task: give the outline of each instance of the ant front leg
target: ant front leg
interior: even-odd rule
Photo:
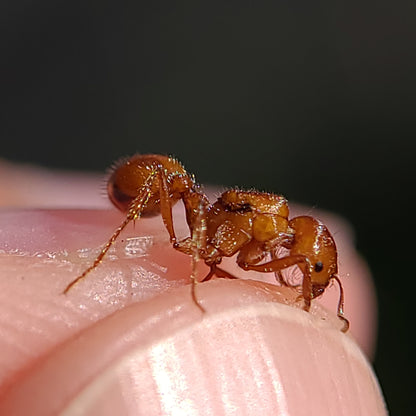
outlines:
[[[286,287],[290,287],[295,288],[299,286],[297,285],[292,285],[287,282],[283,276],[283,275],[280,269],[273,274],[275,274],[275,278],[277,282],[281,285]]]
[[[217,264],[211,264],[209,273],[205,277],[201,282],[205,282],[209,280],[215,275],[220,278],[234,279],[238,279],[238,278],[230,273],[223,269],[218,267]]]
[[[282,247],[286,247],[293,241],[293,235],[280,233],[279,237],[265,243],[253,240],[240,249],[237,259],[237,264],[243,269],[248,265],[256,265],[269,254],[273,262],[281,257],[278,257],[277,250]],[[295,288],[299,286],[290,284],[284,279],[282,272],[283,267],[274,272],[276,281],[283,286]]]
[[[208,263],[205,261],[206,265],[210,267],[210,271],[208,273],[200,282],[205,282],[210,280],[215,275],[220,278],[237,279],[237,277],[228,272],[217,265],[221,262],[221,258],[217,257],[214,263]],[[183,253],[191,256],[195,256],[196,245],[194,240],[189,237],[181,241],[174,244],[174,248],[179,251]],[[200,257],[202,258],[205,256],[203,255]]]
[[[280,258],[279,253],[282,247],[285,248],[290,249],[294,238],[293,234],[285,233],[286,234],[281,233],[281,236],[277,239],[277,244],[272,241],[272,244],[268,243],[265,245],[269,252],[272,260],[276,260]],[[286,287],[290,287],[295,289],[300,287],[300,284],[293,284],[289,282],[285,279],[283,275],[282,270],[278,270],[274,272],[276,281],[281,285]]]
[[[302,295],[304,299],[304,308],[302,308],[306,311],[309,311],[310,309],[312,297],[312,289],[311,274],[310,269],[311,271],[310,263],[308,259],[305,259],[305,263],[300,264],[302,271],[304,276],[302,284]]]
[[[273,272],[277,274],[278,280],[282,280],[284,285],[286,286],[293,287],[284,281],[281,271],[291,266],[298,265],[301,269],[304,276],[302,286],[302,296],[304,300],[304,310],[309,312],[312,296],[312,286],[310,268],[308,265],[309,262],[305,256],[301,255],[290,255],[285,257],[275,259],[259,265],[255,264],[249,264],[242,261],[238,262],[239,266],[245,270],[250,270],[265,273],[269,273]]]
[[[196,273],[196,265],[200,255],[196,253],[196,248],[195,243],[191,237],[188,237],[181,241],[173,243],[173,246],[175,249],[187,255],[191,256],[192,262],[192,270],[190,278],[191,282],[191,293],[192,299],[196,306],[200,309],[202,313],[205,313],[205,309],[202,306],[198,301],[196,294],[196,286],[197,282]]]
[[[192,260],[191,285],[191,292],[193,301],[203,314],[205,310],[198,300],[196,294],[196,285],[198,281],[197,276],[197,264],[198,262],[206,251],[207,246],[206,235],[206,214],[208,202],[204,195],[192,189],[181,196],[186,210],[186,217],[191,236],[179,242],[174,241],[173,247],[179,251],[190,256]]]

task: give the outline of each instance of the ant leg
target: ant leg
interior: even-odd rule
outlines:
[[[285,286],[292,287],[296,287],[299,285],[289,285],[284,279],[281,272],[284,269],[294,265],[303,265],[308,262],[304,255],[290,255],[285,257],[277,258],[266,263],[258,265],[254,265],[241,262],[238,265],[245,270],[250,270],[267,273],[268,272],[274,272],[277,280]],[[302,296],[305,302],[304,309],[309,311],[312,297],[312,290],[310,274],[307,270],[307,268],[303,271],[304,277],[302,287]]]
[[[193,263],[193,270],[190,277],[191,279],[191,293],[192,299],[196,306],[200,309],[202,313],[205,313],[206,311],[205,309],[199,302],[196,295],[196,287],[197,283],[196,274],[194,263],[194,260]]]
[[[222,278],[234,279],[238,279],[237,277],[217,266],[215,266],[215,275],[216,273],[217,277]]]
[[[215,275],[220,278],[237,279],[239,279],[237,277],[226,271],[220,268],[215,264],[211,264],[213,265],[210,265],[210,270],[209,272],[201,282],[205,282],[209,280]]]
[[[214,264],[210,266],[210,270],[206,276],[201,281],[201,282],[205,282],[210,280],[213,276],[215,273],[215,264]]]
[[[338,276],[334,275],[333,277],[337,282],[339,286],[340,290],[340,296],[338,304],[337,313],[338,318],[343,321],[344,325],[342,329],[340,330],[344,333],[348,331],[350,325],[348,319],[345,318],[343,309],[344,307],[344,293],[342,285],[340,280]]]
[[[151,186],[154,180],[155,172],[152,172],[141,189],[140,189],[136,198],[132,202],[128,211],[126,218],[120,226],[115,231],[96,258],[91,266],[86,269],[83,273],[74,280],[68,284],[63,293],[66,294],[71,288],[99,265],[110,248],[114,243],[120,234],[130,222],[135,220],[140,217],[142,211],[149,199],[151,194]]]
[[[202,306],[198,301],[196,294],[197,275],[196,270],[196,265],[199,259],[199,255],[194,251],[196,250],[195,245],[193,238],[188,237],[183,240],[175,243],[173,245],[174,248],[182,253],[192,256],[192,270],[190,278],[191,280],[191,293],[193,301],[202,312],[205,313],[205,309]]]
[[[197,307],[201,310],[202,314],[206,312],[202,305],[199,302],[196,295],[197,275],[196,267],[200,257],[199,251],[202,244],[203,237],[203,233],[200,229],[196,229],[192,234],[191,241],[192,266],[191,281],[191,290],[192,298]],[[204,222],[202,209],[198,213],[198,219],[202,224],[203,220]]]
[[[158,166],[157,171],[160,186],[159,190],[160,200],[160,211],[162,218],[164,224],[169,234],[171,243],[176,243],[176,236],[174,230],[173,224],[172,209],[172,203],[171,199],[169,195],[169,190],[165,171],[163,170],[161,166]]]
[[[304,305],[303,309],[308,312],[310,309],[312,297],[312,286],[310,269],[311,268],[308,267],[304,268],[304,276],[302,284],[302,294],[304,301]]]
[[[281,270],[277,270],[274,274],[275,276],[275,280],[282,286],[293,288],[296,288],[300,286],[299,284],[291,284],[287,282],[285,278],[284,278]],[[270,255],[272,259],[272,260],[276,260],[279,259],[279,258],[275,249],[274,250],[270,250]]]
[[[275,259],[265,263],[261,264],[250,264],[243,262],[239,262],[239,266],[245,270],[251,270],[265,273],[276,272],[280,271],[288,267],[298,264],[305,264],[306,260],[305,256],[301,255],[291,255],[284,257]]]
[[[257,264],[265,258],[269,254],[269,250],[264,250],[264,244],[253,239],[249,242],[241,247],[238,254],[236,262],[239,266],[242,264]]]
[[[290,287],[296,287],[297,285],[295,286],[288,284],[284,278],[283,279],[283,275],[280,269],[274,273],[275,274],[275,278],[278,283],[283,286]]]
[[[177,250],[185,254],[190,255],[192,260],[191,285],[191,290],[192,298],[197,307],[205,314],[205,310],[198,301],[196,294],[196,286],[198,281],[196,268],[197,264],[200,259],[200,251],[206,249],[206,204],[203,195],[194,192],[191,197],[191,194],[184,195],[182,198],[187,212],[187,221],[191,232],[191,236],[179,242],[173,241],[173,247]],[[191,217],[189,214],[191,211]]]
[[[194,302],[203,313],[206,311],[198,301],[196,294],[196,286],[198,282],[196,268],[198,262],[201,258],[201,254],[205,261],[205,257],[207,249],[207,211],[209,203],[205,195],[193,189],[192,191],[182,195],[182,199],[185,207],[186,214],[186,218],[191,235],[191,237],[182,241],[180,245],[176,244],[173,246],[180,251],[186,252],[192,256],[192,264],[191,283],[192,297]],[[213,268],[211,267],[210,273],[201,281],[209,280],[212,276]]]
[[[184,254],[191,255],[193,254],[193,243],[191,238],[189,237],[186,238],[178,242],[176,242],[173,244],[173,248],[180,252]]]

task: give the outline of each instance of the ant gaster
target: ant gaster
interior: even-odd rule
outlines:
[[[236,278],[218,266],[223,257],[230,257],[237,254],[237,263],[242,269],[263,272],[274,272],[277,280],[281,285],[294,287],[301,286],[301,295],[304,300],[304,309],[309,312],[311,300],[321,295],[333,279],[339,284],[340,294],[337,311],[337,315],[343,322],[342,332],[348,331],[349,322],[343,315],[344,298],[342,285],[337,274],[337,252],[334,240],[325,225],[310,216],[301,216],[290,219],[287,200],[283,196],[255,191],[228,190],[221,194],[215,203],[210,204],[206,196],[200,191],[193,178],[175,158],[161,155],[143,155],[137,154],[117,165],[110,176],[107,185],[109,198],[116,207],[126,213],[126,218],[114,232],[90,267],[68,285],[64,291],[65,294],[78,282],[99,265],[110,248],[127,225],[142,216],[161,215],[174,248],[197,259],[202,258],[210,270],[202,282],[210,280],[214,276],[228,278]],[[183,200],[190,237],[177,241],[174,229],[172,214],[172,207],[179,200]],[[282,270],[295,265],[299,267],[303,275],[302,285],[291,285],[283,277]],[[204,310],[195,297],[195,276],[192,275],[192,297],[200,309]],[[288,255],[276,255],[281,247],[287,249]],[[272,259],[261,263],[267,257]]]

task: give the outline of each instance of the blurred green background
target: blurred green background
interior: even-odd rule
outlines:
[[[140,152],[168,153],[177,156],[201,183],[258,188],[285,194],[289,199],[337,212],[345,216],[356,228],[358,248],[368,260],[375,277],[379,297],[380,329],[375,367],[392,414],[411,415],[416,407],[414,391],[414,272],[408,277],[414,255],[413,230],[414,184],[416,67],[415,50],[415,3],[364,0],[360,2],[291,0],[257,1],[121,1],[3,0],[0,9],[1,60],[0,71],[0,155],[11,160],[41,164],[49,167],[103,170],[120,156]]]

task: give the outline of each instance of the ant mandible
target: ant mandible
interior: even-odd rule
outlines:
[[[218,266],[223,257],[230,257],[237,254],[237,263],[242,269],[263,272],[274,272],[277,280],[281,285],[293,287],[301,286],[301,295],[304,300],[304,310],[310,311],[311,301],[321,295],[333,279],[338,283],[340,290],[337,315],[343,322],[342,332],[348,331],[349,322],[343,315],[344,296],[341,282],[337,274],[337,252],[335,242],[325,225],[310,216],[301,216],[290,219],[287,200],[283,196],[255,191],[229,190],[222,193],[215,203],[210,204],[207,197],[199,189],[192,175],[188,174],[179,161],[171,157],[153,154],[145,155],[136,154],[116,165],[108,180],[107,189],[110,200],[117,208],[126,213],[126,218],[115,231],[92,264],[65,288],[64,293],[68,292],[71,288],[99,265],[110,248],[127,225],[142,216],[161,215],[173,247],[181,252],[203,260],[211,269],[201,282],[209,281],[214,275],[225,278],[236,278]],[[178,242],[173,228],[172,207],[179,200],[183,200],[190,236]],[[290,285],[282,276],[282,270],[295,265],[299,267],[303,275],[302,285]],[[192,298],[201,310],[205,311],[195,297],[195,278],[194,273],[191,277],[192,283]],[[280,247],[288,250],[288,254],[283,256],[276,255]],[[261,263],[267,256],[272,257],[270,261]]]

